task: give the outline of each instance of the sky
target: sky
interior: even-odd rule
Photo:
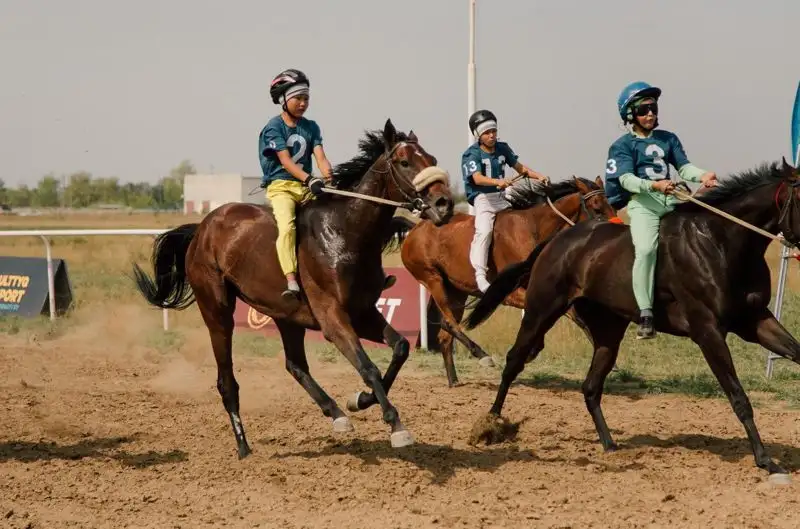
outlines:
[[[311,79],[311,106],[306,116],[320,123],[328,157],[335,165],[353,156],[364,129],[381,129],[388,117],[401,130],[413,129],[423,146],[449,171],[453,182],[460,182],[460,158],[469,141],[467,120],[468,0],[307,0],[303,1],[113,0],[0,0],[0,176],[8,185],[33,184],[46,173],[62,174],[85,170],[97,177],[117,176],[123,181],[155,181],[184,159],[190,159],[199,172],[234,172],[259,176],[258,133],[269,118],[281,111],[269,98],[268,83],[281,70],[291,67],[302,69]],[[721,175],[790,155],[790,118],[800,74],[800,2],[793,0],[671,0],[667,2],[540,0],[477,0],[477,107],[491,109],[498,117],[500,139],[509,143],[524,163],[557,181],[573,175],[593,178],[603,173],[608,147],[623,131],[615,104],[619,91],[629,82],[641,79],[662,88],[660,127],[678,134],[692,163]]]

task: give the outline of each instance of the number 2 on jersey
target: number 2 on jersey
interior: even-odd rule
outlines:
[[[296,134],[292,134],[287,138],[286,145],[290,148],[294,146],[295,144],[299,144],[299,148],[296,154],[293,155],[291,159],[295,164],[302,158],[306,151],[307,143],[304,137],[300,135]]]

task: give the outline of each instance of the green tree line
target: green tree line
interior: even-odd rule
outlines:
[[[120,205],[133,208],[182,209],[183,199],[183,185],[185,175],[196,173],[195,169],[190,161],[184,160],[170,171],[169,175],[161,178],[157,183],[135,182],[121,183],[117,177],[98,178],[83,170],[72,174],[63,179],[52,174],[44,175],[33,188],[24,184],[15,188],[7,187],[0,178],[0,204],[11,208],[36,207],[55,207],[82,208],[100,204],[107,205]]]

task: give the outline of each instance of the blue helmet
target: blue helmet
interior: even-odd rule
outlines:
[[[625,122],[633,121],[633,117],[632,112],[629,107],[630,103],[636,99],[647,97],[652,97],[657,100],[661,94],[661,89],[642,81],[638,81],[629,84],[622,90],[618,98],[617,104],[620,117]]]

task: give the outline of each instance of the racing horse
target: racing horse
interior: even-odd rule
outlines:
[[[436,166],[437,160],[422,147],[412,130],[407,134],[397,131],[389,119],[381,131],[368,132],[359,142],[360,154],[333,169],[333,192],[350,196],[326,195],[297,210],[298,279],[302,289],[300,302],[286,301],[280,296],[285,284],[276,253],[277,227],[270,207],[243,203],[228,203],[212,211],[199,223],[185,224],[160,235],[155,241],[152,256],[155,278],[150,278],[136,263],[133,268],[138,290],[152,306],[181,310],[196,302],[208,331],[218,370],[217,387],[231,422],[240,460],[251,452],[239,412],[238,384],[234,376],[232,357],[232,338],[236,297],[275,321],[283,344],[287,370],[332,421],[334,432],[353,431],[352,422],[310,374],[304,344],[306,329],[319,330],[351,363],[372,392],[361,396],[363,407],[379,402],[384,420],[391,428],[390,440],[392,447],[404,447],[415,442],[387,395],[409,352],[409,342],[389,325],[375,305],[385,284],[381,258],[384,250],[394,242],[392,219],[399,204],[410,210],[419,209],[437,225],[446,222],[453,213],[453,201],[447,172]],[[360,339],[383,342],[393,349],[393,357],[383,377],[364,350]]]
[[[474,231],[474,215],[457,214],[446,224],[439,226],[427,220],[416,223],[399,216],[411,228],[402,246],[401,255],[404,266],[430,293],[427,312],[429,350],[441,352],[449,387],[457,386],[458,380],[453,357],[453,337],[457,338],[484,367],[494,366],[491,356],[466,335],[460,325],[468,296],[480,296],[469,259],[469,250]],[[528,179],[519,180],[506,189],[506,197],[513,209],[498,213],[495,222],[489,262],[489,278],[511,264],[524,260],[536,244],[557,231],[583,220],[597,216],[620,222],[605,196],[603,183],[599,176],[593,181],[576,177],[540,188],[532,185]],[[524,305],[524,288],[519,288],[504,301],[506,305],[522,309]]]
[[[725,336],[731,332],[748,341],[800,364],[800,345],[767,308],[771,296],[770,271],[764,256],[769,244],[781,231],[786,245],[796,246],[800,240],[800,173],[783,159],[781,163],[764,164],[731,176],[693,201],[681,203],[661,220],[654,297],[655,326],[658,331],[691,339],[700,349],[747,434],[757,466],[779,481],[788,480],[785,470],[768,456],[754,421],[752,406],[737,376]],[[639,313],[632,291],[631,275],[634,253],[629,228],[605,222],[586,221],[538,245],[526,260],[501,272],[468,317],[464,326],[472,328],[487,318],[516,287],[520,279],[528,275],[524,315],[515,342],[507,354],[507,361],[491,412],[475,425],[471,441],[493,441],[497,433],[501,439],[506,430],[500,415],[509,388],[524,367],[526,357],[539,355],[544,335],[571,306],[586,325],[593,340],[594,353],[582,391],[600,441],[606,452],[616,448],[600,406],[604,382],[616,359],[620,343],[630,322],[637,321]]]

